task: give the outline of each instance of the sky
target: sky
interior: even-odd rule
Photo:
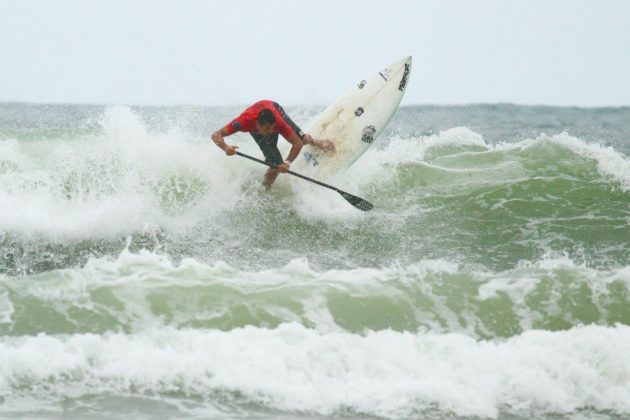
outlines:
[[[413,55],[413,69],[403,105],[428,104],[504,103],[585,106],[630,106],[630,0],[425,0],[55,0],[0,0],[0,100],[53,103],[241,105],[266,97],[287,105],[327,105],[362,79],[405,56]]]

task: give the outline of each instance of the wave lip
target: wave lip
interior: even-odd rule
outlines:
[[[564,132],[550,136],[543,133],[533,139],[525,139],[519,142],[490,144],[485,141],[482,136],[466,127],[455,127],[427,137],[392,137],[379,148],[369,149],[361,161],[361,165],[353,167],[348,171],[352,176],[358,178],[360,173],[371,174],[366,181],[370,183],[384,178],[388,184],[396,171],[400,176],[400,170],[416,165],[438,169],[445,173],[469,175],[485,171],[489,176],[479,178],[484,181],[506,182],[524,177],[575,175],[582,176],[590,173],[591,164],[593,164],[602,181],[609,181],[625,192],[630,191],[630,159],[612,147],[596,143],[590,143]],[[511,171],[500,171],[505,165]],[[391,167],[398,169],[392,173]]]

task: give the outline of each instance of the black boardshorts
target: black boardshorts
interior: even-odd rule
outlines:
[[[279,166],[284,161],[279,151],[277,146],[279,134],[278,133],[274,133],[266,137],[258,133],[250,133],[260,148],[265,158],[265,162],[272,165]],[[290,126],[300,139],[304,139],[305,133],[293,122],[280,105],[274,102],[274,106],[285,122]]]

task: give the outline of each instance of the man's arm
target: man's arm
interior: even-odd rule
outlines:
[[[232,146],[225,143],[224,138],[232,134],[228,131],[227,126],[213,133],[211,137],[214,143],[225,152],[229,156],[236,154],[236,149],[238,149],[238,146]]]
[[[286,173],[289,169],[290,163],[294,161],[298,156],[302,148],[303,143],[301,139],[292,131],[290,135],[289,135],[287,139],[292,145],[292,146],[286,159],[278,168],[281,173]]]

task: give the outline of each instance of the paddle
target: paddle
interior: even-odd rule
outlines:
[[[369,202],[361,198],[348,193],[330,185],[324,183],[300,174],[289,170],[287,173],[314,183],[332,190],[337,192],[347,201],[356,208],[363,211],[368,211],[373,209],[373,205]],[[268,166],[277,169],[277,166],[268,163],[264,161],[245,154],[238,151],[236,151],[237,156],[238,155],[257,162]]]

